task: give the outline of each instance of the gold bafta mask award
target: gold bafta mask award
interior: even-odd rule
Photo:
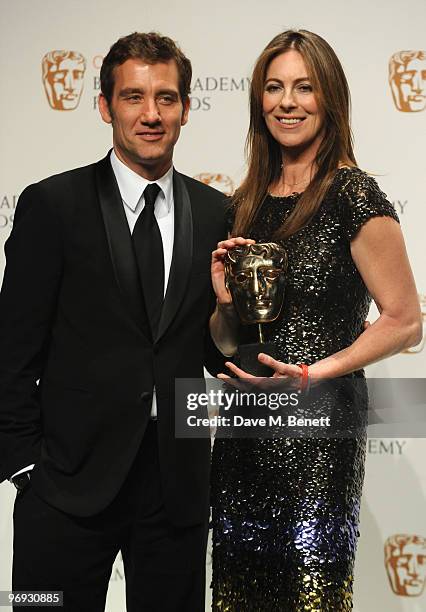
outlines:
[[[225,258],[225,276],[226,284],[231,294],[235,309],[243,325],[257,325],[259,341],[255,343],[239,345],[237,356],[238,365],[244,370],[256,376],[271,376],[271,370],[259,362],[257,358],[258,353],[262,352],[275,357],[274,344],[264,342],[263,327],[278,318],[284,303],[285,275],[287,267],[287,256],[285,250],[279,245],[275,243],[259,243],[247,245],[237,246],[229,250]]]
[[[50,107],[55,110],[64,111],[76,109],[79,103],[83,88],[86,65],[86,61],[84,57],[81,53],[75,51],[55,50],[46,53],[42,60],[42,72],[43,84]]]
[[[419,535],[409,534],[395,534],[387,539],[385,543],[385,565],[392,591],[397,595],[405,597],[417,597],[423,594],[426,582],[426,538]]]
[[[421,50],[400,51],[392,55],[389,62],[389,82],[394,102],[397,109],[402,112],[412,113],[424,111],[426,108],[426,51]]]

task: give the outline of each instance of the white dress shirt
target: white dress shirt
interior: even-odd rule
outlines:
[[[145,205],[145,201],[142,194],[147,185],[154,182],[158,184],[161,190],[156,199],[154,212],[159,228],[163,244],[164,262],[164,294],[165,296],[171,266],[174,237],[174,210],[173,187],[173,166],[160,178],[155,181],[149,181],[137,174],[122,162],[113,150],[110,158],[112,167],[117,181],[130,231],[132,233],[137,220]]]
[[[158,224],[163,244],[164,264],[164,296],[166,292],[171,266],[174,237],[174,210],[173,187],[173,166],[161,177],[155,181],[150,181],[139,175],[132,170],[121,161],[113,150],[110,157],[112,167],[117,181],[130,231],[132,233],[138,218],[145,205],[143,193],[147,185],[154,182],[158,184],[161,190],[155,202],[154,214]],[[151,417],[155,419],[157,415],[156,394],[154,389],[151,413]]]
[[[158,184],[160,188],[155,204],[154,212],[159,228],[163,244],[164,264],[164,296],[166,292],[170,271],[174,239],[174,210],[173,187],[173,166],[160,178],[155,181],[150,181],[137,174],[121,161],[113,150],[110,157],[111,165],[117,181],[130,231],[132,233],[138,218],[145,205],[143,191],[148,184],[154,182]],[[154,388],[151,412],[151,418],[156,418],[157,414],[156,396]],[[35,466],[32,464],[15,473],[11,478],[31,469]]]

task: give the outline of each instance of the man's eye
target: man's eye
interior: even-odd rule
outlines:
[[[174,98],[172,96],[168,96],[167,95],[159,97],[159,101],[161,104],[165,104],[168,105],[173,103],[174,102]]]
[[[246,282],[248,278],[249,278],[247,274],[243,273],[240,273],[235,276],[235,282],[242,284]]]
[[[270,280],[273,280],[279,277],[280,273],[280,271],[275,269],[269,269],[264,271],[264,277]]]
[[[408,564],[408,558],[405,556],[400,556],[397,560],[397,566],[404,566]]]

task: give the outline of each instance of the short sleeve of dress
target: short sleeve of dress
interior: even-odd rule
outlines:
[[[386,194],[381,191],[375,179],[359,169],[348,169],[348,175],[341,188],[340,195],[342,200],[344,229],[348,239],[353,240],[364,223],[373,217],[388,216],[399,222],[398,216],[392,203],[388,201]]]

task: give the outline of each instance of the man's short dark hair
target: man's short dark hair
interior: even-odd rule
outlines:
[[[115,79],[114,73],[115,69],[129,59],[139,59],[149,64],[153,64],[172,60],[176,61],[179,77],[179,91],[182,102],[186,101],[190,93],[192,70],[191,62],[172,39],[155,32],[145,33],[134,32],[116,41],[111,47],[103,61],[100,73],[101,91],[110,106],[113,94]]]

